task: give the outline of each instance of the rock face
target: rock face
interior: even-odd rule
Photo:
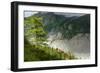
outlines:
[[[51,12],[39,12],[36,14],[32,16],[38,16],[43,18],[44,29],[48,32],[47,38],[48,40],[47,44],[51,47],[57,48],[63,50],[65,52],[70,51],[80,58],[85,59],[91,58],[90,57],[90,15],[88,14],[83,14],[80,16],[71,16],[70,12],[69,14],[68,13],[66,14],[60,15],[60,12],[59,14]],[[69,16],[67,16],[68,14]]]
[[[88,38],[89,37],[89,34],[87,34],[86,36],[81,36],[81,35],[78,35],[72,38],[71,40],[67,40],[67,39],[57,39],[57,40],[52,41],[54,39],[54,35],[51,36],[47,39],[50,40],[50,42],[48,42],[48,43],[50,47],[58,48],[64,51],[64,52],[68,52],[69,51],[76,55],[78,58],[81,58],[81,59],[88,59],[90,57],[90,39]],[[51,41],[52,41],[52,42]]]

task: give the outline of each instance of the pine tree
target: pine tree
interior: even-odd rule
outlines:
[[[34,16],[25,20],[25,26],[27,27],[28,24],[30,28],[31,29],[27,29],[25,33],[26,33],[26,36],[33,36],[32,42],[33,40],[34,44],[38,44],[39,45],[44,44],[44,43],[46,40],[46,34],[47,34],[44,29],[44,26],[42,22],[42,19],[43,18]]]

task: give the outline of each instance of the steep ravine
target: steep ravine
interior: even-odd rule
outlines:
[[[65,13],[59,13],[61,14],[50,12],[38,12],[38,13],[29,17],[25,18],[25,20],[28,20],[37,16],[42,18],[43,19],[42,21],[44,26],[45,26],[44,28],[47,33],[48,42],[46,42],[50,47],[57,48],[63,50],[64,52],[68,52],[69,51],[76,55],[77,57],[82,59],[86,59],[90,58],[90,35],[89,37],[90,31],[90,14],[82,14],[80,15],[74,14],[74,17],[72,14],[68,13],[64,14]],[[27,28],[31,28],[31,26],[27,26],[26,30],[27,32]],[[34,38],[29,36],[30,38],[31,41]],[[85,34],[87,35],[84,35]]]
[[[74,37],[70,40],[64,39],[60,39],[56,37],[54,36],[56,35],[53,35],[49,36],[48,40],[50,41],[48,43],[50,47],[52,47],[60,49],[64,51],[65,52],[71,51],[71,52],[79,58],[84,59],[89,59],[90,57],[90,43],[89,34],[86,34],[86,36],[78,35]]]

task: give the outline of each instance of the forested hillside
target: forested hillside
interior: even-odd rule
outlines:
[[[77,56],[76,56],[70,51],[66,51],[66,52],[60,48],[51,47],[50,44],[51,43],[52,43],[57,40],[70,40],[74,37],[80,34],[82,36],[87,36],[85,35],[90,34],[90,16],[89,14],[85,14],[82,16],[73,16],[69,17],[68,15],[68,17],[63,15],[59,15],[52,12],[38,12],[38,13],[33,15],[29,17],[25,17],[24,20],[24,38],[25,36],[24,43],[24,48],[25,46],[24,55],[24,60],[27,61],[35,61],[52,60],[56,60],[73,59],[78,59]],[[50,36],[55,36],[50,40],[49,40]],[[86,37],[89,38],[89,36]],[[49,45],[48,43],[49,42]]]

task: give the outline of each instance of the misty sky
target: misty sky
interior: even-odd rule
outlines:
[[[82,13],[67,13],[57,12],[53,12],[58,15],[63,15],[67,17],[78,16],[82,16],[86,14]],[[39,12],[27,11],[25,11],[24,13],[24,17],[28,17],[37,13]],[[45,13],[47,12],[42,12]]]

